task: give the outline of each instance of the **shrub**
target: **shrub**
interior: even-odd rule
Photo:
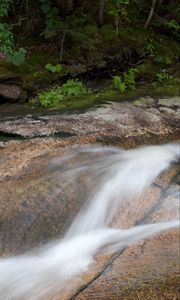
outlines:
[[[61,72],[62,68],[62,66],[63,65],[59,64],[54,65],[49,63],[45,65],[45,67],[49,72],[56,73],[54,72],[58,73]]]
[[[148,40],[144,48],[145,49],[145,53],[148,55],[153,55],[155,53],[156,49],[156,47],[153,39],[148,39]]]
[[[156,79],[155,77],[156,81],[161,82],[165,81],[169,79],[169,75],[165,72],[160,72],[156,74]]]
[[[81,95],[90,93],[90,90],[87,89],[82,82],[77,79],[73,80],[75,79],[71,79],[69,80],[64,84],[63,84],[61,89],[63,93],[64,96],[79,96]]]
[[[21,48],[17,51],[13,50],[10,54],[7,54],[7,60],[8,62],[13,64],[14,65],[18,66],[23,63],[24,63],[26,54],[28,52],[23,48]]]
[[[41,92],[38,94],[40,103],[43,106],[47,108],[57,107],[59,103],[63,100],[63,95],[60,88],[54,88],[49,91],[45,91]]]
[[[71,79],[66,82],[66,83],[59,87],[56,87],[52,89],[49,91],[45,91],[38,93],[39,101],[41,105],[47,108],[59,107],[57,106],[62,102],[74,97],[79,97],[83,95],[91,93],[90,89],[87,89],[82,82],[76,79]]]
[[[11,30],[11,28],[8,24],[4,23],[0,23],[0,51],[6,54],[9,53],[9,54],[13,52],[12,51],[14,45],[14,41],[13,34]]]
[[[9,6],[12,1],[10,0],[1,0],[0,7],[0,52],[1,52],[7,57],[7,61],[17,66],[24,62],[26,53],[26,51],[24,48],[20,48],[17,52],[14,48],[14,38],[11,28],[12,30],[11,26],[6,23],[1,22],[1,18],[7,15],[8,13]]]
[[[156,56],[154,60],[155,60],[155,62],[161,65],[169,65],[173,63],[173,59],[171,57],[167,56]]]
[[[115,88],[118,89],[119,92],[121,93],[125,92],[126,88],[127,88],[125,83],[122,81],[122,77],[121,76],[117,76],[117,75],[113,77],[113,83]]]
[[[135,87],[135,83],[136,77],[138,73],[138,70],[134,68],[129,69],[127,72],[124,73],[124,81],[126,85],[129,89],[134,89]]]
[[[124,91],[127,89],[134,89],[135,87],[135,83],[136,77],[138,73],[138,70],[134,68],[131,68],[121,76],[117,76],[117,75],[113,77],[113,81],[114,87],[120,91],[120,93],[126,92]]]

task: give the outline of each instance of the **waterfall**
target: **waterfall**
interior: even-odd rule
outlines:
[[[120,250],[136,241],[146,238],[163,230],[174,228],[179,226],[179,222],[176,214],[167,220],[162,219],[159,223],[147,224],[142,224],[129,228],[116,228],[112,227],[113,219],[117,212],[120,204],[128,205],[129,201],[133,201],[134,197],[141,194],[145,189],[151,185],[158,175],[169,167],[171,163],[178,161],[179,158],[180,148],[178,144],[169,144],[160,146],[146,146],[131,150],[124,150],[112,147],[94,146],[85,146],[75,150],[61,158],[55,158],[49,165],[49,177],[52,169],[58,172],[64,173],[65,178],[73,178],[80,172],[88,173],[95,178],[95,184],[91,192],[91,196],[84,200],[84,204],[77,215],[69,228],[63,238],[47,245],[34,252],[15,257],[0,259],[0,299],[13,300],[28,300],[41,299],[54,291],[61,291],[68,282],[74,277],[88,270],[89,265],[93,262],[93,259],[96,254],[113,253]],[[75,162],[77,157],[87,157],[87,159],[83,158],[81,164],[68,165],[68,160],[74,160]],[[98,155],[95,160],[89,158],[88,154],[94,154]],[[121,220],[121,214],[117,217]],[[172,206],[175,205],[172,201]]]

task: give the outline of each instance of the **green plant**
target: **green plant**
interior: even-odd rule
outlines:
[[[4,23],[0,23],[0,51],[6,54],[8,53],[12,53],[14,44],[13,32],[12,34],[11,28],[8,24]]]
[[[57,34],[57,32],[60,28],[62,23],[59,15],[59,11],[57,7],[54,6],[52,1],[50,0],[38,0],[40,3],[41,10],[42,10],[45,16],[45,24],[46,26],[44,31],[43,34],[47,39],[50,38],[51,38]]]
[[[130,68],[127,72],[124,73],[124,81],[126,85],[129,89],[134,89],[135,87],[135,82],[138,72],[138,70],[134,68]]]
[[[6,23],[5,23],[2,21],[1,20],[3,17],[7,16],[8,11],[11,0],[1,0],[0,4],[0,51],[6,54],[6,53],[10,53],[12,50],[14,43],[13,35],[11,30],[11,26]]]
[[[113,83],[115,88],[118,89],[120,93],[121,93],[125,92],[126,88],[127,88],[125,82],[122,81],[122,77],[117,75],[115,76],[113,76]]]
[[[45,91],[38,93],[39,101],[41,105],[47,108],[57,107],[59,103],[63,100],[63,96],[62,92],[60,88],[55,88],[49,91]]]
[[[134,68],[130,68],[127,72],[123,73],[123,75],[121,76],[117,76],[117,75],[113,77],[113,81],[114,87],[120,91],[120,93],[126,92],[124,91],[127,89],[134,89],[135,87],[135,83],[136,77],[138,73],[138,70]]]
[[[49,71],[53,73],[57,73],[61,72],[62,68],[62,66],[63,65],[59,64],[54,65],[49,63],[45,65],[45,68]]]
[[[172,19],[173,20],[167,21],[165,22],[165,26],[168,28],[177,32],[180,30],[180,26],[176,21]]]
[[[11,53],[7,54],[7,60],[8,62],[13,64],[14,65],[18,66],[23,63],[24,63],[26,54],[28,52],[23,48],[19,48],[19,50],[17,51],[13,50]]]
[[[68,80],[66,83],[59,87],[56,87],[52,89],[49,91],[43,91],[38,93],[39,101],[41,105],[47,108],[59,107],[57,106],[62,102],[67,100],[73,97],[77,97],[76,98],[86,94],[86,95],[91,93],[91,91],[85,87],[83,83],[80,81],[76,79],[70,79],[72,80]]]
[[[171,57],[167,56],[156,56],[155,59],[154,59],[156,63],[163,65],[169,65],[173,63],[173,61]]]
[[[12,0],[1,0],[0,7],[0,17],[2,17],[7,16],[9,7],[12,2]]]
[[[71,96],[79,96],[85,94],[91,93],[90,89],[87,89],[82,82],[77,79],[72,79],[68,80],[64,85],[63,83],[61,90],[62,88],[63,95],[70,97]]]
[[[13,35],[11,26],[6,23],[1,23],[0,21],[0,52],[4,53],[6,55],[7,59],[8,62],[18,66],[25,61],[26,52],[27,52],[24,48],[20,48],[17,52],[14,48],[14,37]],[[1,0],[0,7],[0,18],[1,18],[7,15],[10,3],[13,1],[9,0]]]
[[[156,74],[156,79],[155,77],[156,81],[161,82],[165,81],[169,79],[169,75],[165,72],[160,72]]]
[[[148,41],[144,48],[145,48],[145,50],[146,54],[151,55],[153,55],[155,53],[156,49],[156,47],[153,39],[148,39]]]
[[[113,4],[110,11],[109,10],[109,14],[113,16],[114,18],[116,32],[116,36],[118,36],[119,28],[119,21],[120,15],[124,20],[128,20],[126,7],[129,3],[129,0],[114,0],[113,3]]]

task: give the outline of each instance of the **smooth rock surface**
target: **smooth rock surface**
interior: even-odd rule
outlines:
[[[0,133],[10,135],[8,142],[3,140],[0,145],[0,253],[2,257],[21,253],[60,237],[64,234],[95,183],[95,179],[80,175],[69,182],[62,176],[60,167],[49,168],[51,160],[71,152],[74,145],[83,144],[92,144],[100,142],[126,147],[134,147],[138,144],[158,144],[175,141],[179,138],[179,117],[177,105],[169,106],[162,102],[158,104],[157,100],[151,101],[151,106],[147,105],[147,98],[144,105],[136,105],[130,102],[114,103],[109,103],[82,113],[46,115],[35,116],[31,113],[23,117],[4,117],[0,124]],[[150,239],[135,244],[113,255],[98,257],[87,273],[72,281],[64,291],[49,298],[47,300],[87,299],[124,300],[165,300],[178,299],[178,291],[179,239],[177,230],[171,230],[157,235]],[[169,209],[165,214],[163,205],[177,200],[174,195],[178,190],[179,177],[178,172],[180,168],[176,165],[159,176],[153,186],[145,191],[141,197],[134,197],[133,201],[128,201],[120,206],[113,220],[113,226],[126,228],[142,223],[155,222],[170,218],[174,210]],[[34,138],[29,140],[13,141],[13,134],[19,137]],[[49,137],[56,134],[57,138]]]
[[[62,135],[90,136],[102,138],[102,137],[110,139],[113,138],[125,139],[130,138],[142,138],[145,136],[161,136],[175,133],[179,133],[180,122],[180,116],[177,112],[177,107],[168,108],[163,106],[158,107],[156,104],[152,105],[152,98],[146,97],[142,100],[146,103],[145,107],[137,106],[131,102],[121,102],[109,103],[90,109],[85,112],[68,114],[60,114],[54,113],[53,115],[35,116],[27,115],[23,117],[17,117],[5,118],[0,123],[0,132],[6,134],[14,134],[24,137],[32,137],[58,135],[64,136]],[[180,101],[180,97],[172,97],[167,101],[174,103]],[[167,99],[159,99],[158,101],[164,101]],[[147,104],[149,100],[151,108]]]
[[[41,245],[55,238],[62,236],[81,206],[94,182],[85,177],[74,178],[71,183],[64,181],[58,168],[53,169],[49,172],[48,165],[51,160],[71,151],[73,144],[93,142],[93,139],[74,138],[70,139],[36,139],[29,141],[17,141],[6,143],[0,151],[0,237],[0,255],[5,256],[22,253],[37,245]],[[147,240],[135,244],[111,256],[98,257],[87,273],[83,274],[78,280],[74,279],[66,290],[47,299],[59,300],[68,299],[121,299],[125,300],[144,299],[178,299],[177,280],[179,257],[178,238],[178,230],[171,230],[157,235]],[[176,165],[165,172],[158,178],[153,186],[145,191],[141,197],[136,197],[129,203],[119,208],[113,221],[113,226],[127,228],[142,222],[155,222],[171,217],[171,210],[166,215],[162,204],[172,200],[172,194],[178,190],[178,175],[179,167]],[[118,220],[121,213],[121,221]]]

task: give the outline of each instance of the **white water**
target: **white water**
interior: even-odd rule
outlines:
[[[68,159],[74,159],[86,153],[99,153],[99,157],[95,162],[88,159],[84,161],[79,165],[75,165],[73,169],[64,167],[63,171],[65,176],[72,177],[76,176],[80,171],[92,173],[96,179],[96,185],[93,190],[91,199],[87,199],[83,207],[80,211],[63,239],[55,242],[42,249],[35,255],[31,254],[15,257],[0,260],[0,300],[15,300],[44,299],[44,296],[55,291],[59,291],[74,277],[87,270],[89,265],[93,262],[93,257],[98,253],[111,253],[119,250],[138,240],[148,237],[163,230],[174,228],[179,226],[179,221],[174,218],[166,222],[136,226],[129,229],[114,229],[109,227],[113,217],[119,204],[133,198],[151,184],[155,178],[173,162],[178,160],[180,151],[179,145],[175,144],[174,145],[152,146],[144,147],[134,150],[124,151],[114,148],[96,146],[92,147],[85,147],[62,159],[56,159],[51,166],[65,166]]]

